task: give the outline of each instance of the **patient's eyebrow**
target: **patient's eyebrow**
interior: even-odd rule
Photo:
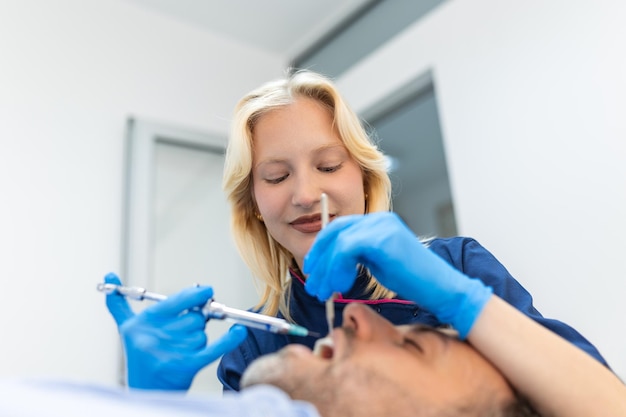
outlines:
[[[445,326],[437,327],[431,326],[423,324],[415,324],[408,326],[408,332],[414,334],[418,335],[423,333],[428,332],[434,333],[447,338],[458,339],[458,331],[450,327]]]

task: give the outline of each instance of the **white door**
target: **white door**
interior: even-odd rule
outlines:
[[[127,246],[128,282],[167,295],[197,283],[211,285],[217,301],[236,308],[247,309],[259,300],[250,275],[236,251],[229,229],[229,210],[221,186],[224,157],[223,139],[206,134],[170,127],[165,127],[143,121],[133,121],[129,141],[136,141],[129,163],[142,165],[141,158],[149,158],[143,173],[135,172],[135,176],[144,177],[141,183],[129,181],[128,214],[133,212],[132,202],[144,207],[142,220],[129,216],[127,228],[129,240],[137,245],[141,242],[147,247],[135,247],[138,252],[134,254],[132,244]],[[217,362],[204,369],[194,380],[192,391],[221,392],[221,386],[215,377]],[[214,320],[206,326],[210,342],[228,330],[230,323]],[[133,188],[142,187],[142,192],[133,193]],[[142,228],[133,228],[133,221]],[[136,254],[146,253],[143,259]],[[144,152],[143,156],[137,155],[137,151]],[[130,166],[129,175],[134,175]]]

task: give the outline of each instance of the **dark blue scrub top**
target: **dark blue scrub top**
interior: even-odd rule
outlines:
[[[480,279],[488,286],[492,288],[494,293],[540,324],[584,350],[606,366],[606,362],[594,346],[573,328],[557,320],[545,318],[536,310],[532,303],[532,296],[514,279],[500,262],[474,239],[461,237],[433,239],[429,245],[430,249],[467,276]],[[256,329],[248,329],[248,337],[238,348],[224,355],[220,362],[217,374],[225,390],[239,390],[240,379],[247,366],[255,359],[262,355],[274,352],[291,343],[300,343],[312,348],[317,338],[313,337],[301,337],[275,334]],[[367,281],[367,271],[362,270],[352,289],[335,302],[335,326],[341,325],[343,310],[346,304],[354,301],[365,302],[387,319],[396,325],[418,323],[434,326],[447,325],[440,322],[431,314],[412,302],[400,299],[368,300],[368,294],[365,288]],[[302,278],[294,270],[290,271],[292,279],[290,305],[292,318],[298,324],[314,332],[324,335],[328,333],[324,303],[306,293]]]

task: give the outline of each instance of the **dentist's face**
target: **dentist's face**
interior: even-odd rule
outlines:
[[[252,172],[254,196],[266,227],[274,239],[291,252],[301,269],[304,257],[321,227],[320,195],[327,193],[330,218],[350,214],[364,214],[365,203],[362,171],[343,144],[334,126],[331,112],[316,101],[308,98],[297,98],[293,104],[272,111],[262,116],[255,125],[253,133],[253,165]]]
[[[289,345],[277,353],[261,357],[247,369],[242,380],[243,387],[261,383],[272,384],[284,390],[293,398],[312,402],[325,417],[336,415],[383,416],[422,415],[423,411],[467,409],[483,410],[496,408],[513,398],[513,392],[500,372],[471,346],[429,327],[419,326],[395,326],[363,304],[353,303],[344,308],[343,327],[334,329],[332,336],[334,348],[317,357],[307,347],[296,344]]]

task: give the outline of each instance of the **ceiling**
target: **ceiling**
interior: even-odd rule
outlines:
[[[283,59],[290,60],[311,46],[324,35],[372,0],[124,0],[140,7],[202,28],[219,36],[232,39],[283,57]]]

